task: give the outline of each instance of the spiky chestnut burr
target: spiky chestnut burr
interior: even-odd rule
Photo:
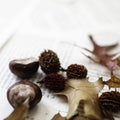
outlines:
[[[114,91],[110,91],[112,92],[107,92],[101,93],[103,94],[99,97],[99,101],[101,106],[103,110],[106,110],[112,112],[119,112],[120,110],[120,92]]]
[[[29,102],[30,108],[34,107],[37,103],[39,103],[42,97],[42,93],[40,87],[36,85],[36,84],[29,81],[24,80],[19,82],[18,82],[14,84],[8,89],[7,93],[7,97],[10,104],[15,108],[20,105],[27,99],[29,98]]]
[[[72,64],[70,65],[69,65],[66,71],[68,73],[66,73],[68,78],[72,79],[71,78],[77,79],[86,78],[88,70],[87,69],[84,65]]]
[[[46,50],[42,52],[39,57],[39,63],[41,67],[41,68],[43,71],[44,72],[47,74],[54,73],[55,73],[59,72],[60,68],[60,63],[59,59],[57,55],[54,51],[50,50]]]
[[[65,86],[66,80],[62,75],[56,73],[52,73],[47,75],[43,78],[43,80],[38,83],[44,84],[46,88],[50,89],[50,90],[55,92],[59,92],[63,90],[64,90]]]

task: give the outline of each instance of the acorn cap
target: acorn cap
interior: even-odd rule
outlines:
[[[72,64],[70,65],[69,65],[67,69],[67,73],[66,73],[68,78],[72,79],[71,78],[77,79],[86,78],[87,74],[87,69],[84,65]]]
[[[43,51],[39,57],[39,63],[41,67],[41,68],[43,71],[44,72],[47,74],[59,72],[60,68],[60,62],[58,57],[56,53],[51,50],[45,50],[44,53]]]

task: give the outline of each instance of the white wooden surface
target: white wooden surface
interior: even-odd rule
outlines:
[[[58,36],[61,32],[61,36],[62,34],[69,35],[73,35],[77,33],[78,34],[82,33],[82,32],[87,34],[88,33],[103,31],[109,31],[118,32],[120,28],[120,1],[118,0],[39,0],[38,3],[38,4],[34,10],[31,14],[22,25],[20,28],[21,31],[25,32],[29,32],[37,34],[43,34],[43,35],[47,34],[51,33],[49,34],[55,35],[55,32]]]
[[[48,35],[56,36],[58,37],[62,35],[65,36],[73,36],[78,35],[83,33],[85,34],[97,32],[104,31],[119,33],[120,29],[120,1],[118,0],[4,0],[0,0],[0,33],[2,33],[4,29],[5,30],[12,24],[13,27],[14,25],[17,29],[17,32],[36,34],[44,36]],[[29,11],[25,15],[26,10]],[[15,26],[14,23],[18,24]]]

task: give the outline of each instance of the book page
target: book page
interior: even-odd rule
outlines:
[[[84,56],[83,53],[90,55],[90,54],[83,50],[82,47],[88,48],[88,49],[92,50],[93,48],[92,44],[91,43],[88,38],[88,36],[80,35],[80,37],[76,39],[74,39],[71,37],[46,37],[41,37],[40,35],[20,34],[16,34],[12,39],[4,48],[0,53],[0,58],[1,56],[0,63],[1,68],[0,71],[0,95],[2,99],[0,99],[0,104],[1,102],[2,106],[0,109],[0,118],[1,120],[11,113],[13,109],[8,102],[7,99],[6,93],[8,88],[13,84],[18,81],[23,80],[12,74],[9,68],[9,62],[14,59],[33,57],[37,58],[39,57],[41,52],[43,52],[46,48],[46,50],[50,49],[56,52],[60,60],[62,68],[66,68],[71,64],[82,64],[86,66],[88,70],[88,76],[90,81],[92,82],[96,81],[99,77],[103,77],[104,80],[108,80],[110,77],[110,71],[106,68],[100,65],[96,64],[95,63]],[[42,92],[42,99],[41,101],[36,107],[29,111],[29,115],[27,119],[30,120],[41,120],[39,119],[46,120],[51,120],[51,119],[55,114],[59,112],[60,114],[64,116],[67,114],[68,108],[67,100],[61,97],[53,95],[50,91],[44,88],[41,88]],[[99,35],[94,35],[97,42],[102,45],[103,44],[111,44],[116,42],[120,42],[120,41],[118,41],[119,36],[113,35],[112,37],[111,34],[104,35],[98,34]],[[40,68],[39,69],[36,75],[29,79],[28,80],[35,82],[39,81],[40,80],[44,77],[44,74]],[[105,87],[102,92],[107,91],[109,91],[108,87]],[[109,39],[109,43],[103,40],[107,38],[111,38]],[[117,49],[116,47],[116,51],[111,51],[114,52],[119,51],[120,47],[119,45]],[[115,38],[115,40],[114,41],[111,39]],[[114,119],[118,120],[119,118]]]

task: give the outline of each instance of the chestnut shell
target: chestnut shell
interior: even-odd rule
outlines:
[[[32,108],[41,101],[42,95],[42,93],[40,87],[38,86],[34,83],[29,81],[24,80],[19,82],[18,82],[14,84],[8,89],[7,94],[7,98],[9,102],[11,105],[11,106],[15,107],[12,105],[12,101],[11,103],[9,96],[10,98],[9,94],[11,89],[15,86],[21,84],[28,85],[32,87],[34,89],[35,93],[35,98],[29,102],[30,108]]]
[[[10,60],[9,67],[12,73],[21,78],[29,78],[33,76],[37,71],[39,67],[39,61],[37,61],[33,60],[33,61],[26,64],[18,62],[16,62],[21,60],[16,59],[11,61]],[[26,59],[22,59],[22,61],[24,60],[28,60]],[[29,58],[27,59],[31,59],[33,58]]]

